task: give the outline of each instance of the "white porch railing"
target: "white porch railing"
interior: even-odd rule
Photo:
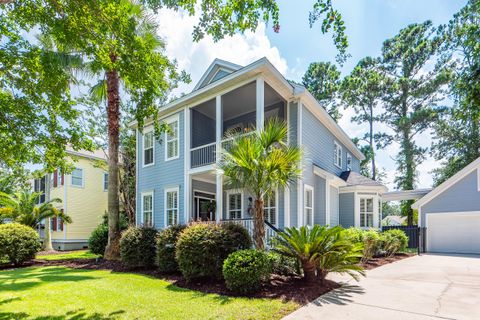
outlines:
[[[211,143],[197,147],[190,150],[191,154],[191,168],[195,168],[215,163],[216,159],[216,142]]]
[[[220,223],[236,223],[242,225],[248,232],[253,241],[254,220],[250,218],[246,218],[248,219],[237,219],[221,220]],[[267,249],[271,249],[272,245],[272,241],[276,236],[276,234],[281,230],[279,230],[272,225],[266,221],[265,222],[265,246]]]

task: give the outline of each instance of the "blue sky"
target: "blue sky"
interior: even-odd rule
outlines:
[[[322,35],[319,23],[311,29],[308,22],[308,14],[315,1],[280,0],[280,33],[274,33],[270,25],[261,24],[255,32],[247,32],[242,35],[238,34],[215,43],[208,37],[198,43],[192,43],[191,38],[192,29],[199,17],[190,17],[181,12],[174,13],[169,10],[161,10],[157,17],[160,26],[159,33],[166,41],[166,51],[170,58],[177,59],[179,68],[183,69],[191,75],[192,83],[180,87],[176,93],[189,92],[213,60],[219,58],[239,64],[245,65],[265,56],[289,79],[299,81],[311,62],[322,61],[334,61],[337,53],[330,34]],[[332,0],[333,4],[342,14],[346,25],[349,42],[348,51],[352,56],[341,69],[343,75],[347,75],[361,58],[369,55],[376,56],[380,54],[383,41],[396,35],[399,30],[412,23],[432,20],[435,25],[447,23],[454,13],[466,4],[467,0]],[[394,179],[396,175],[394,158],[398,152],[398,145],[394,144],[378,153],[378,163],[387,175],[385,182],[390,189],[394,189]],[[419,177],[417,187],[430,187],[432,183],[431,170],[440,165],[427,155],[427,160],[418,167]],[[367,128],[350,123],[353,110],[345,110],[343,118],[338,122],[351,137],[362,136]],[[431,132],[426,132],[416,138],[418,144],[426,147],[431,144]],[[384,125],[377,125],[379,130],[389,131]]]

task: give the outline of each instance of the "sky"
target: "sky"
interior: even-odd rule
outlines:
[[[315,1],[280,0],[280,33],[275,33],[270,25],[261,24],[255,32],[234,35],[215,43],[209,36],[197,43],[193,43],[191,34],[197,19],[186,14],[165,9],[160,11],[156,16],[159,26],[159,34],[165,39],[167,56],[177,60],[179,68],[189,73],[192,80],[191,84],[183,84],[176,90],[175,94],[190,92],[204,72],[216,57],[242,65],[246,65],[262,57],[267,57],[286,78],[300,82],[303,75],[311,62],[328,61],[334,62],[337,53],[330,34],[322,34],[318,23],[310,28],[308,20],[308,14]],[[351,56],[341,68],[342,76],[348,75],[360,59],[366,56],[380,56],[382,41],[394,36],[408,24],[430,20],[436,25],[447,23],[454,13],[464,6],[468,0],[332,0],[333,4],[341,13],[345,22],[349,44],[348,52]],[[385,183],[392,191],[395,187],[393,182],[396,174],[394,158],[400,149],[396,143],[377,153],[378,163],[386,174]],[[428,155],[426,160],[418,167],[419,174],[417,188],[431,187],[433,181],[431,171],[440,165]],[[342,110],[343,116],[338,123],[351,137],[363,136],[366,128],[349,122],[353,112],[349,110]],[[431,132],[426,132],[417,137],[417,144],[427,147],[431,145]],[[376,130],[388,131],[389,129],[380,124]]]

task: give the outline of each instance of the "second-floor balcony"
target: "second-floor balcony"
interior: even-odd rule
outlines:
[[[278,93],[261,79],[247,84],[229,92],[190,108],[190,167],[195,168],[210,165],[216,162],[217,152],[217,148],[224,147],[229,142],[224,139],[226,133],[232,131],[246,134],[256,129],[259,125],[272,118],[276,117],[282,119],[286,119],[286,102]]]

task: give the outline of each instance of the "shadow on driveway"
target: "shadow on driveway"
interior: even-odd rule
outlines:
[[[312,302],[317,306],[321,306],[329,304],[345,305],[352,302],[353,295],[364,294],[365,292],[363,288],[357,285],[353,285],[344,283],[340,288],[333,290],[326,294],[321,296]]]

